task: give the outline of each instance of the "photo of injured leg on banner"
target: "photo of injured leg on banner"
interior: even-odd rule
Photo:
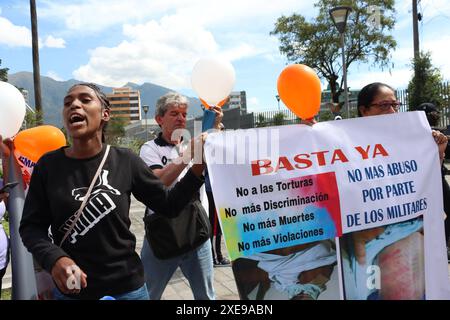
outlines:
[[[408,221],[346,234],[340,238],[342,262],[342,272],[344,287],[344,294],[347,299],[368,300],[420,300],[425,299],[424,239],[423,224],[423,218],[419,217]],[[357,248],[362,245],[362,249]]]
[[[282,299],[299,300],[339,299],[339,288],[336,264],[337,260],[334,241],[327,240],[273,250],[238,259],[233,262],[233,269],[241,299],[247,300],[278,300]]]

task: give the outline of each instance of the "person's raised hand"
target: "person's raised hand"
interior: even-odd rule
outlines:
[[[310,119],[301,119],[301,122],[299,123],[304,124],[310,126],[312,126],[318,122],[314,119],[316,118],[312,118]]]
[[[443,160],[445,155],[445,151],[447,147],[448,141],[448,140],[447,136],[440,132],[436,130],[432,130],[432,135],[435,141],[438,146],[439,152],[439,156],[442,163]]]
[[[3,193],[0,193],[0,203],[4,201],[6,202],[5,200],[8,198],[9,194],[10,193],[5,192],[1,192]]]
[[[223,117],[223,112],[221,107],[214,106],[209,109],[215,113],[215,120],[213,128],[216,129],[220,129],[219,125],[222,121]]]
[[[1,156],[5,159],[10,156],[11,150],[13,150],[13,143],[12,139],[8,138],[4,140],[3,139],[3,138],[0,134],[0,152]]]

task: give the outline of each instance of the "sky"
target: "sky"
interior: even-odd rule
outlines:
[[[246,90],[248,111],[277,110],[276,85],[278,76],[289,62],[279,51],[279,40],[270,34],[278,17],[295,13],[303,14],[310,22],[318,14],[312,2],[300,0],[228,0],[224,1],[205,0],[36,0],[40,48],[40,64],[41,74],[60,81],[71,79],[95,82],[102,85],[119,87],[130,81],[139,84],[149,82],[176,90],[190,96],[196,96],[191,86],[191,73],[196,62],[201,58],[214,56],[231,62],[236,72],[234,91]],[[397,42],[397,48],[392,54],[393,69],[383,70],[368,63],[351,65],[348,71],[348,87],[358,89],[371,82],[378,81],[385,82],[398,89],[405,88],[412,76],[411,59],[413,55],[412,12],[411,0],[396,0],[396,25],[393,35]],[[1,67],[10,68],[9,73],[32,70],[30,9],[28,0],[0,0],[0,51]],[[450,0],[422,0],[418,6],[423,18],[419,25],[421,50],[430,51],[433,65],[440,69],[445,80],[450,80]],[[327,86],[323,81],[322,88]]]

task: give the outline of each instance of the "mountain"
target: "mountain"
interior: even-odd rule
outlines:
[[[54,125],[61,128],[63,125],[61,113],[62,111],[63,99],[68,89],[75,84],[81,82],[73,79],[66,81],[57,81],[49,77],[41,76],[41,86],[42,100],[44,115],[44,123]],[[126,85],[140,91],[141,105],[149,105],[149,111],[147,115],[149,119],[154,117],[156,102],[159,97],[172,90],[167,88],[150,83],[145,83],[141,85],[128,82]],[[20,88],[26,89],[29,93],[29,103],[34,109],[34,97],[33,74],[30,72],[19,72],[17,73],[8,75],[8,82]],[[196,98],[188,97],[190,105],[188,113],[188,117],[194,117],[202,115],[201,102]],[[113,87],[98,85],[101,90],[105,93],[112,93]]]

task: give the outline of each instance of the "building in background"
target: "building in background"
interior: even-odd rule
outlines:
[[[22,123],[21,130],[23,130],[27,129],[30,125],[29,121],[36,116],[35,115],[35,111],[29,104],[29,91],[25,89],[21,88],[19,90],[24,98],[25,102],[26,110],[27,113]]]
[[[233,91],[235,92],[231,92],[229,98],[228,102],[224,104],[223,108],[224,110],[228,109],[239,108],[242,115],[247,113],[247,109],[246,92],[244,91]]]
[[[28,90],[21,88],[20,91],[22,94],[24,98],[26,104],[29,105],[29,94]]]
[[[123,87],[121,88],[113,88],[113,93],[107,94],[107,96],[111,104],[111,118],[120,118],[124,119],[127,124],[133,121],[137,121],[142,119],[141,108],[140,96],[140,92],[129,87]]]

